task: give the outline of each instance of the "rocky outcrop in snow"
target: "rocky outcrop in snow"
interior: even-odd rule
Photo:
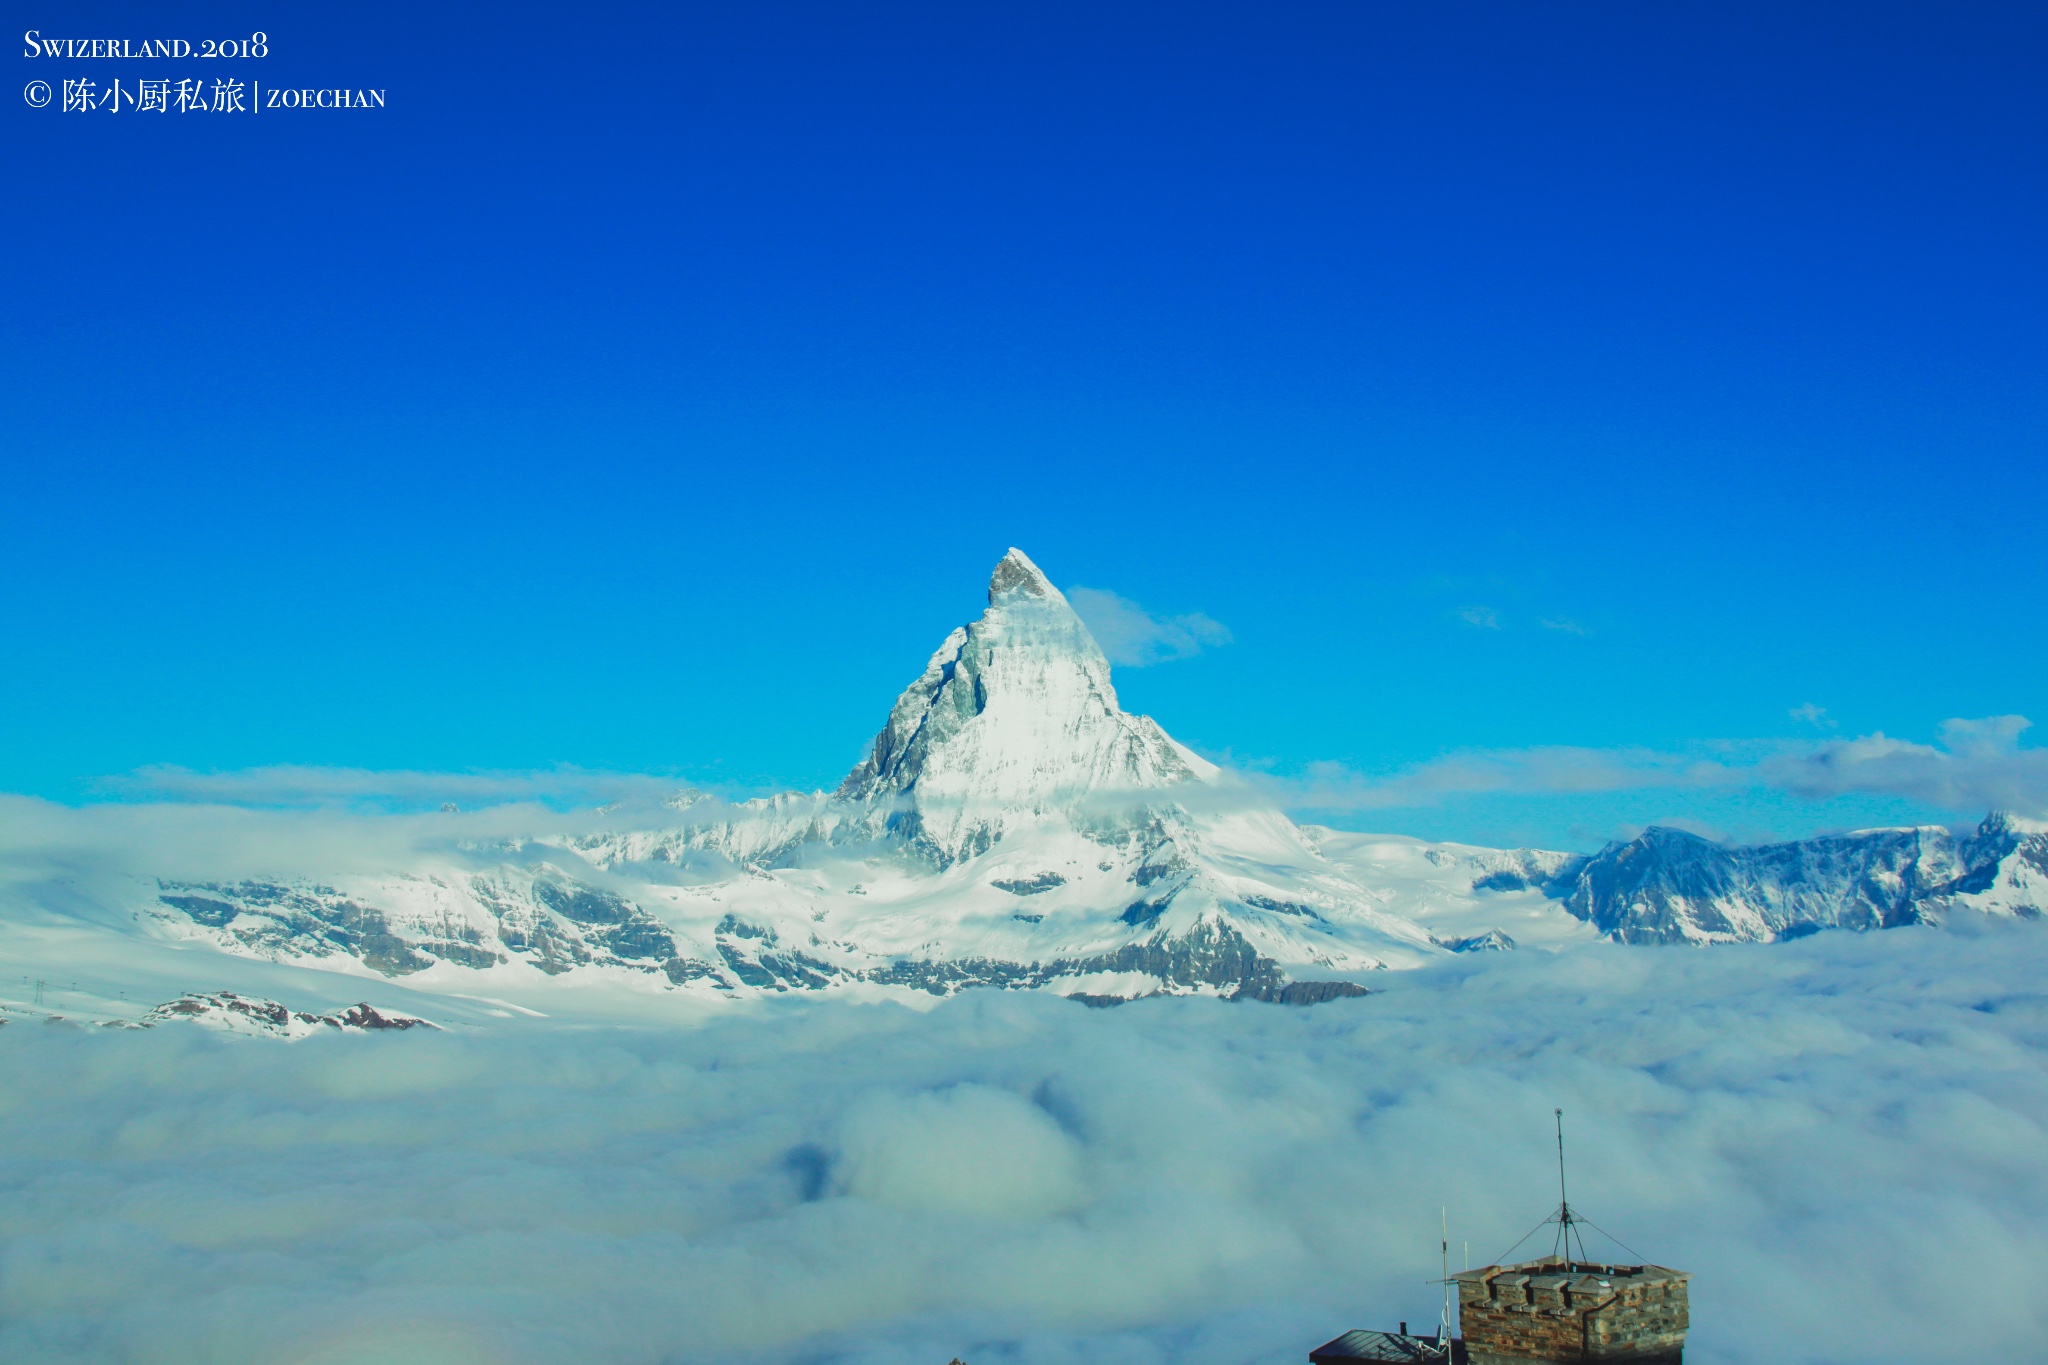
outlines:
[[[671,930],[658,918],[614,891],[577,880],[544,861],[474,873],[455,868],[358,880],[347,888],[306,881],[160,882],[154,914],[173,912],[178,920],[211,933],[220,944],[278,961],[349,957],[388,977],[408,976],[442,965],[482,970],[518,962],[550,976],[593,965],[662,975],[674,983],[714,975],[708,964],[684,956]]]
[[[415,1016],[381,1010],[364,1002],[327,1015],[293,1011],[278,1002],[223,991],[189,994],[155,1007],[130,1027],[150,1027],[169,1022],[189,1022],[225,1032],[289,1040],[295,1040],[327,1032],[360,1033],[403,1031],[418,1028],[438,1030],[438,1026]]]

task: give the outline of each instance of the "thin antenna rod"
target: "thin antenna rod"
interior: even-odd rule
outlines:
[[[1554,1112],[1556,1127],[1560,1181],[1560,1205],[1562,1209],[1568,1209],[1568,1201],[1566,1190],[1564,1144],[1562,1137],[1561,1108],[1555,1108]]]
[[[1448,1271],[1448,1232],[1447,1207],[1440,1207],[1441,1229],[1440,1245],[1443,1273],[1443,1306],[1437,1338],[1440,1349],[1443,1365],[1451,1365],[1452,1352],[1451,1297],[1451,1281]]]

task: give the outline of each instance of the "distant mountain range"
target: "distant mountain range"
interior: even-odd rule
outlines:
[[[1679,830],[1658,827],[1562,869],[1544,888],[1559,898],[1566,910],[1615,940],[1628,943],[1700,943],[1781,940],[1827,929],[1865,930],[1940,923],[1957,908],[2034,919],[2048,906],[2048,829],[1995,811],[1964,838],[1941,826],[1869,830],[1769,845],[1730,848]]]
[[[868,755],[833,793],[791,794],[730,806],[693,792],[674,798],[660,827],[446,850],[378,875],[155,882],[134,887],[129,909],[156,934],[203,941],[231,954],[373,972],[430,990],[477,991],[494,981],[559,979],[734,997],[793,991],[942,994],[977,986],[1051,991],[1102,1003],[1165,991],[1304,1003],[1352,992],[1379,970],[1413,968],[1452,954],[1605,937],[1624,943],[1713,943],[1784,939],[1816,931],[1936,924],[1958,909],[2032,918],[2048,907],[2048,830],[1996,813],[1963,838],[1939,827],[1867,831],[1740,849],[1660,827],[1591,856],[1430,843],[1299,826],[1258,794],[1118,704],[1106,659],[1068,602],[1027,557],[1014,549],[995,567],[982,616],[952,632],[894,705]]]

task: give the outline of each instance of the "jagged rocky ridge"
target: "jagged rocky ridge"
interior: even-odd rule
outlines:
[[[157,882],[143,896],[156,926],[246,955],[366,970],[428,988],[473,989],[478,978],[607,974],[629,984],[734,997],[797,990],[948,993],[974,986],[1045,990],[1101,1002],[1169,991],[1298,1003],[1361,990],[1354,978],[1463,953],[1600,935],[1626,942],[1715,942],[1934,921],[1958,905],[2004,914],[2038,914],[2048,858],[2040,831],[2000,816],[1962,840],[1943,830],[1872,831],[1757,849],[1732,849],[1662,828],[1589,857],[1534,850],[1491,850],[1343,833],[1298,825],[1117,701],[1106,660],[1062,594],[1015,549],[996,566],[981,617],[953,631],[895,703],[866,755],[833,793],[788,794],[735,806],[685,792],[649,828],[456,849],[378,877]]]
[[[441,1026],[419,1017],[363,1002],[325,1014],[295,1011],[276,1001],[225,990],[213,992],[190,992],[154,1007],[139,1017],[95,1018],[96,1010],[57,1012],[53,1010],[0,1007],[0,1026],[9,1023],[12,1017],[37,1018],[52,1025],[90,1025],[118,1029],[150,1029],[166,1023],[189,1023],[220,1032],[292,1041],[327,1034],[375,1034],[414,1030],[441,1031]]]
[[[1617,941],[1633,943],[1705,943],[1787,939],[1826,929],[1865,930],[1940,923],[1958,908],[2035,919],[2048,904],[2048,830],[1996,811],[1962,838],[1943,826],[1869,830],[1753,847],[1727,847],[1680,830],[1658,827],[1560,869],[1544,886],[1568,911]]]
[[[573,880],[544,863],[482,874],[399,875],[350,892],[319,883],[255,881],[228,883],[159,882],[156,904],[196,926],[216,931],[222,944],[272,959],[348,956],[386,977],[411,975],[441,964],[482,970],[519,962],[550,976],[593,964],[660,973],[676,984],[713,974],[708,964],[682,957],[674,936],[662,921],[615,892]]]

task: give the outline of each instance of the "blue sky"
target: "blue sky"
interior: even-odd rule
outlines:
[[[1328,819],[1435,835],[1584,844],[1646,819],[1682,819],[1742,837],[1877,819],[1974,816],[1987,786],[1873,781],[1839,795],[1777,780],[1630,784],[1645,762],[1763,756],[1884,733],[1960,761],[1944,720],[2048,714],[2044,446],[2044,10],[2014,5],[581,6],[82,6],[47,12],[9,4],[16,34],[269,35],[271,56],[242,70],[265,83],[384,88],[387,109],[228,116],[68,115],[8,97],[7,305],[0,318],[0,788],[77,801],[144,767],[669,772],[738,789],[834,782],[1012,543],[1061,582],[1218,625],[1190,656],[1118,671],[1125,700],[1200,749],[1320,792]],[[1374,784],[1478,751],[1521,766],[1505,789],[1437,791],[1397,807]],[[220,74],[200,64],[15,59],[17,80]],[[2023,732],[2004,733],[2003,764],[2038,762]]]

